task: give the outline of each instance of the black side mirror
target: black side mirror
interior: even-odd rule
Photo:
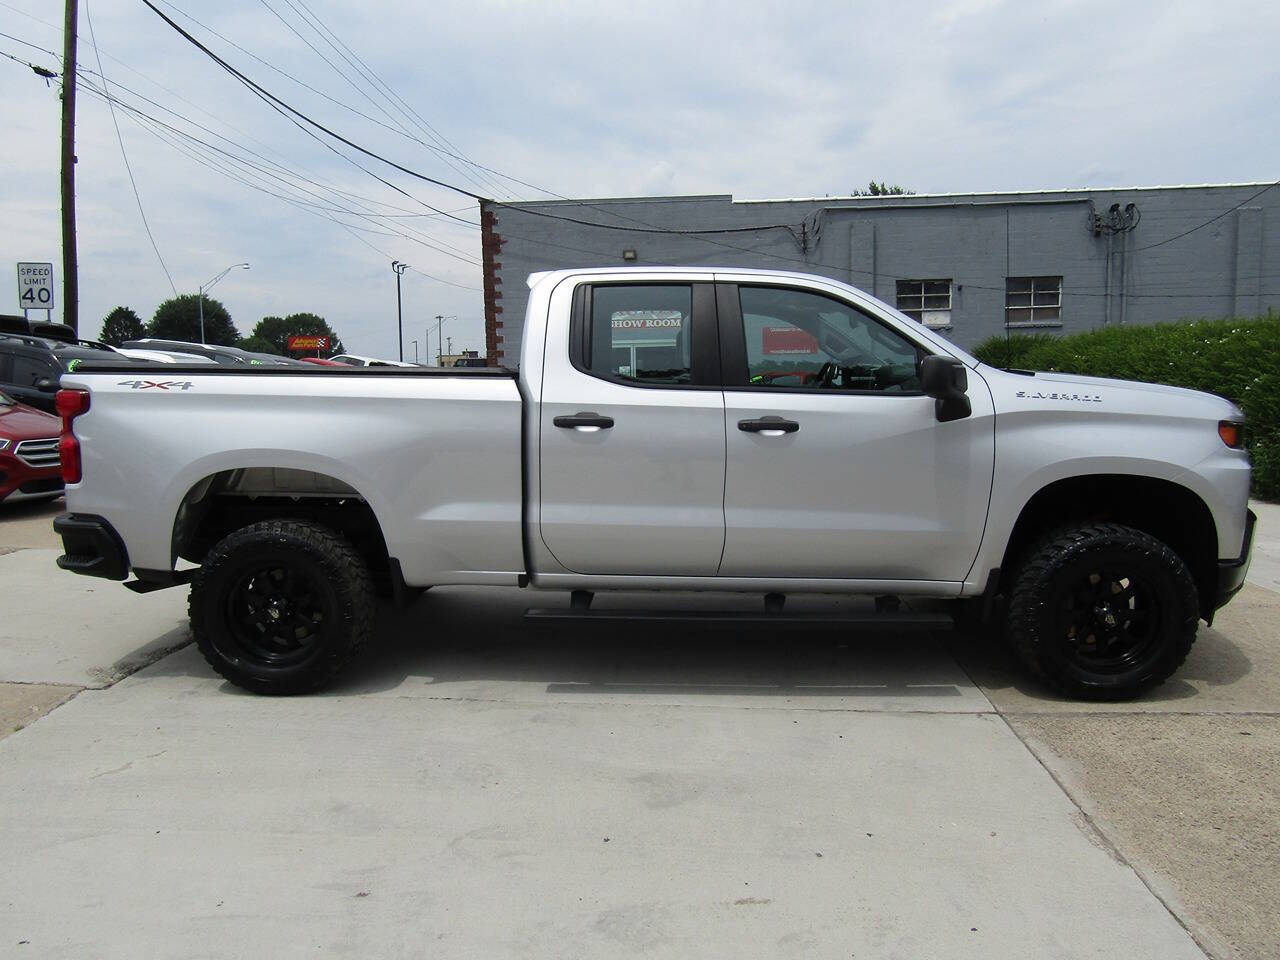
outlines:
[[[967,370],[963,362],[956,358],[948,356],[933,355],[923,358],[920,369],[920,377],[923,393],[935,398],[935,414],[938,422],[947,422],[971,416],[972,410],[971,403],[967,395]]]
[[[49,378],[41,378],[36,381],[34,385],[37,390],[42,393],[56,393],[59,388],[57,381]]]

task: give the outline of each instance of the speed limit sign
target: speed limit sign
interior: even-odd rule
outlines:
[[[18,262],[17,267],[19,308],[24,309],[52,310],[54,304],[53,281],[53,263]]]

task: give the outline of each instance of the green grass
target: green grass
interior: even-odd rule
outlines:
[[[1270,499],[1280,499],[1280,316],[1272,313],[1260,318],[1184,322],[1146,326],[1112,327],[1070,336],[1032,335],[996,336],[982,342],[972,351],[983,361],[996,366],[1081,374],[1174,385],[1217,394],[1233,401],[1244,410],[1247,418],[1246,440],[1254,465],[1254,494]]]

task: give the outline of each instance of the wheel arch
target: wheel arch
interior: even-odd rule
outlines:
[[[1197,588],[1201,618],[1212,620],[1216,574],[1218,537],[1213,515],[1208,505],[1196,492],[1174,481],[1150,476],[1100,473],[1059,479],[1041,488],[1024,505],[1010,533],[1001,562],[1001,588],[1006,591],[1018,562],[1029,547],[1051,531],[1078,522],[1110,522],[1126,525],[1142,531],[1169,545],[1188,567]]]
[[[264,520],[281,519],[310,520],[336,530],[352,542],[375,574],[388,570],[389,554],[382,526],[372,505],[360,490],[345,480],[317,469],[253,466],[228,467],[206,475],[189,486],[175,511],[171,537],[171,552],[174,563],[180,558],[199,564],[213,544],[232,531]]]

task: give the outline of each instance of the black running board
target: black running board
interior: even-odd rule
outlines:
[[[761,625],[800,628],[874,629],[890,631],[948,631],[954,628],[954,619],[949,613],[900,611],[894,612],[860,612],[839,614],[795,612],[719,611],[684,610],[561,608],[530,608],[523,614],[526,621],[549,624],[634,622],[641,623],[684,623],[710,626]]]

